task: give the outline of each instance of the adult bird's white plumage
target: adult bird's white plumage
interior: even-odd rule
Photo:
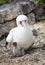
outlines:
[[[13,42],[11,43],[16,42],[18,43],[16,44],[20,47],[24,47],[22,48],[27,49],[33,44],[34,40],[32,31],[30,29],[30,25],[28,24],[28,20],[27,16],[23,15],[19,15],[16,19],[17,27],[12,29],[9,33],[9,34],[6,39],[7,42]]]

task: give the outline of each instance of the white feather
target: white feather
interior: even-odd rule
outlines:
[[[8,36],[7,37],[6,41],[9,42],[17,42],[17,45],[20,47],[22,47],[26,49],[28,48],[33,44],[34,40],[32,30],[31,32],[30,27],[27,23],[26,27],[19,26],[11,30]]]

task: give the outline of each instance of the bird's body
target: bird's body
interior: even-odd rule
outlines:
[[[33,44],[34,40],[32,31],[30,29],[30,25],[28,24],[28,20],[27,16],[23,15],[19,15],[16,19],[17,27],[12,29],[9,33],[9,34],[6,39],[7,42],[12,42],[12,43],[16,42],[18,44],[16,45],[25,49],[27,49]]]
[[[13,37],[12,42],[17,42],[17,45],[26,49],[30,47],[33,43],[34,41],[32,31],[30,30],[30,26],[28,24],[27,27],[25,27],[19,26],[15,28],[10,31],[12,36],[11,35],[12,39]],[[9,37],[7,37],[7,41],[10,41],[10,34],[8,35]]]

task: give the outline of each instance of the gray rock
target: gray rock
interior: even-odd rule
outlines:
[[[33,12],[35,15],[35,20],[37,21],[41,21],[39,20],[45,19],[45,18],[40,17],[43,16],[41,15],[45,16],[45,11],[44,13],[45,9],[45,5],[44,4],[41,4],[37,5],[37,6]]]
[[[8,32],[13,28],[16,26],[15,20],[9,22],[7,22],[3,24],[0,24],[0,37],[6,32]]]
[[[0,7],[0,23],[3,23],[4,21],[11,20],[15,18],[17,17],[15,16],[18,16],[20,14],[28,14],[35,6],[35,5],[32,1],[26,0],[23,1],[21,0],[18,1],[10,4],[6,4]]]
[[[28,23],[30,24],[32,21],[32,23],[35,22],[35,17],[34,13],[30,13],[28,16],[28,21],[29,19]]]

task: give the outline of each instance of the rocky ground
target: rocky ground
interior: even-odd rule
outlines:
[[[35,41],[34,44],[31,50],[28,51],[28,53],[21,57],[16,57],[16,58],[13,58],[13,59],[11,58],[12,54],[11,51],[9,49],[5,49],[3,46],[2,47],[0,46],[0,65],[45,65],[45,21],[37,22],[37,23],[32,23],[30,25],[31,26],[31,29],[35,28],[37,30],[38,33],[37,34],[39,35],[35,36]],[[1,42],[0,43],[4,42],[4,40]],[[3,45],[3,44],[2,45]]]

